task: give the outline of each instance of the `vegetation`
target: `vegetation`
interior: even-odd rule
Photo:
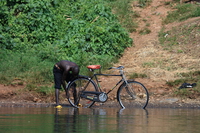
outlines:
[[[199,26],[198,22],[199,21],[184,25],[183,25],[176,27],[169,31],[165,31],[164,29],[159,33],[160,39],[159,37],[161,45],[166,49],[175,51],[179,53],[183,53],[183,52],[187,53],[190,51],[188,51],[189,49],[185,48],[188,47],[190,44],[191,45],[195,46],[200,40],[200,38],[198,37],[200,25]],[[196,53],[190,53],[195,56]],[[188,43],[189,45],[187,45]],[[185,47],[183,47],[184,45]]]
[[[185,97],[193,99],[199,97],[200,93],[199,86],[200,88],[200,71],[194,71],[196,72],[182,73],[181,74],[182,78],[183,77],[182,79],[178,79],[174,81],[171,81],[167,82],[167,84],[175,88],[178,88],[174,90],[174,95],[176,96],[180,96],[184,98],[187,98]],[[198,85],[193,88],[187,88],[177,89],[184,83],[195,83]]]
[[[173,8],[175,8],[175,11],[169,13],[166,19],[163,21],[165,25],[166,24],[171,23],[177,21],[183,21],[188,19],[189,18],[196,17],[200,16],[200,10],[199,6],[200,6],[199,4],[195,4],[188,3],[184,4],[179,4]]]
[[[174,28],[171,30],[166,31],[165,29],[162,29],[159,34],[159,37],[160,43],[164,48],[164,49],[168,50],[172,52],[183,53],[188,53],[194,57],[198,57],[199,53],[194,51],[199,51],[197,50],[198,48],[197,43],[199,42],[200,34],[200,26],[198,22],[199,21],[196,22],[178,26]],[[200,90],[198,89],[200,86],[200,74],[199,70],[194,72],[184,73],[180,73],[179,76],[183,77],[174,81],[170,81],[166,83],[175,88],[174,95],[183,97],[194,98],[198,97],[200,94]],[[184,3],[182,4],[176,4],[175,9],[177,10],[171,11],[163,22],[163,24],[166,24],[171,23],[177,21],[183,21],[193,17],[197,17],[200,16],[200,4]],[[187,88],[178,90],[178,88],[184,83],[197,83],[197,87],[189,89]],[[193,47],[193,49],[190,48]],[[180,1],[175,1],[178,2]]]
[[[133,73],[130,75],[129,76],[130,79],[141,78],[147,78],[147,75],[145,74],[137,73]]]
[[[10,83],[15,79],[19,79],[30,84],[43,84],[52,82],[52,68],[55,62],[62,60],[68,60],[76,62],[81,68],[81,73],[85,73],[85,66],[92,64],[101,64],[103,67],[117,60],[122,54],[125,48],[132,45],[132,41],[129,37],[127,30],[123,28],[117,18],[112,12],[110,6],[102,0],[45,0],[41,1],[35,0],[4,0],[0,2],[0,58],[1,63],[0,70],[0,83]]]
[[[140,6],[140,7],[144,7],[149,5],[149,3],[153,0],[139,0],[138,2]]]
[[[133,0],[106,0],[108,1],[108,5],[112,8],[112,12],[113,10],[114,14],[116,14],[118,19],[123,27],[124,27],[130,32],[134,32],[138,26],[136,22],[133,20],[136,20],[136,18],[140,17],[138,13],[132,10],[131,3],[131,2],[135,1]]]
[[[35,0],[0,0],[0,59],[1,63],[0,68],[0,83],[6,84],[21,85],[26,83],[26,90],[33,91],[46,95],[52,93],[53,87],[52,81],[53,81],[52,70],[54,63],[62,59],[76,62],[81,68],[81,74],[86,74],[87,72],[86,66],[90,64],[100,64],[105,67],[117,61],[117,60],[123,53],[124,49],[132,45],[132,39],[129,38],[128,32],[136,31],[137,23],[133,19],[141,16],[136,12],[132,11],[130,4],[133,0],[45,0],[41,1]],[[199,25],[195,24],[182,28],[169,31],[162,30],[159,35],[161,44],[168,50],[174,50],[175,46],[182,44],[189,40],[193,40],[192,35],[199,32]],[[192,17],[200,16],[200,11],[199,4],[189,4],[191,3],[178,4],[179,0],[174,0],[175,4],[166,1],[166,5],[174,6],[174,11],[169,13],[169,14],[162,24],[166,24],[178,21],[182,21]],[[195,74],[191,72],[188,76],[175,81],[168,82],[166,83],[177,88],[177,87],[184,82],[196,82],[199,88],[199,72]],[[150,0],[138,0],[140,7],[144,8],[152,1]],[[148,21],[146,27],[140,31],[140,34],[147,34],[151,32],[148,28]],[[147,77],[145,74],[141,74],[133,73],[130,78]],[[184,88],[183,90],[176,90],[174,95],[181,95],[185,94]],[[183,49],[178,48],[177,53],[188,52]],[[155,65],[149,62],[143,64],[144,66],[150,66]],[[190,42],[199,42],[199,40],[189,41]]]

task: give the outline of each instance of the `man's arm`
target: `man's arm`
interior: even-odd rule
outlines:
[[[62,80],[62,85],[65,91],[66,91],[66,82],[67,76],[69,72],[70,68],[69,66],[66,66],[63,73]]]

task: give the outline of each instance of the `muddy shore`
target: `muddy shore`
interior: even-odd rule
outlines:
[[[200,104],[197,102],[183,103],[185,102],[170,102],[170,99],[167,103],[167,101],[163,102],[162,101],[152,102],[150,101],[146,108],[146,109],[151,108],[172,108],[176,109],[181,108],[189,108],[200,109]],[[26,102],[18,102],[14,101],[10,102],[2,101],[0,103],[0,107],[11,107],[15,108],[22,107],[39,107],[43,108],[50,107],[55,107],[55,103],[42,103]],[[92,108],[121,108],[118,103],[117,101],[109,101],[100,106],[97,102],[97,105],[93,105]],[[60,104],[64,107],[73,107],[68,103],[64,104]],[[130,107],[133,108],[139,108],[137,107]],[[127,108],[129,108],[128,106]]]

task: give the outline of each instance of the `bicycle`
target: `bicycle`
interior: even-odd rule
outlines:
[[[99,102],[103,103],[107,101],[108,97],[108,94],[113,90],[119,85],[117,92],[117,100],[122,108],[136,106],[143,107],[141,108],[145,109],[148,103],[149,99],[149,95],[148,91],[145,86],[141,83],[134,80],[127,80],[124,73],[124,67],[122,66],[109,68],[109,70],[111,69],[115,69],[119,70],[119,74],[105,74],[101,73],[101,66],[99,65],[90,65],[86,67],[90,70],[89,71],[93,72],[92,76],[80,76],[72,81],[68,83],[66,88],[67,90],[67,98],[69,102],[72,106],[77,108],[84,107],[91,107],[95,102]],[[107,92],[103,92],[100,86],[99,80],[98,80],[97,76],[117,76],[121,77],[121,80],[120,80],[116,83],[114,87]],[[99,73],[95,73],[95,70],[99,70]]]

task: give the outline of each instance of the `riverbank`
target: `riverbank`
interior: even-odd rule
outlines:
[[[52,96],[48,98],[43,96],[38,96],[37,94],[37,101],[36,98],[36,94],[34,97],[31,93],[28,97],[28,93],[15,93],[15,95],[11,96],[6,98],[1,96],[0,101],[0,108],[3,107],[12,107],[17,108],[21,107],[30,108],[37,108],[55,107],[54,97]],[[150,92],[150,98],[147,108],[189,108],[200,109],[200,102],[198,99],[194,99],[175,97],[167,97],[166,95],[162,97],[159,97],[159,95],[155,95]],[[110,95],[110,97],[107,102],[103,103],[96,103],[91,107],[94,108],[121,108],[118,103],[116,98],[113,98],[113,95]],[[64,98],[64,93],[62,94],[61,92],[61,98],[60,102],[63,107],[72,107],[67,100],[67,99]],[[132,108],[136,108],[138,107],[134,107]]]
[[[136,79],[136,81],[138,81],[144,84],[148,90],[150,96],[149,103],[147,107],[148,108],[200,108],[200,98],[198,98],[198,96],[192,98],[190,97],[182,97],[174,95],[174,92],[176,88],[173,88],[167,85],[160,81],[153,81],[149,79]],[[53,90],[51,94],[45,95],[41,94],[31,91],[26,90],[23,85],[4,85],[0,84],[0,107],[54,107],[55,105],[55,99],[54,92]],[[106,103],[100,105],[99,103],[98,103],[92,107],[116,107],[121,108],[118,103],[116,97],[116,93],[117,89],[113,90],[108,96],[110,97]],[[65,106],[70,107],[69,103],[65,97],[65,92],[61,90],[60,97],[60,101],[61,105]],[[109,80],[110,83],[114,82],[114,79],[113,81]],[[105,82],[108,82],[108,79],[105,79]],[[191,91],[193,90],[190,87]]]
[[[154,102],[154,103],[150,101],[147,107],[146,108],[146,109],[151,108],[175,108],[173,109],[181,108],[200,109],[200,104],[198,103],[191,103],[175,102],[172,103],[168,102]],[[21,107],[30,108],[38,108],[55,107],[55,104],[53,103],[41,103],[25,102],[8,102],[4,101],[2,102],[1,100],[0,104],[0,108],[3,107],[8,107],[17,108]],[[118,102],[106,102],[105,104],[100,106],[99,105],[95,106],[97,105],[92,106],[92,108],[120,108],[120,106],[118,106]],[[68,103],[66,104],[60,104],[64,107],[62,108],[66,107],[70,107],[74,108],[69,104]],[[127,108],[129,108],[128,106]],[[134,108],[133,106],[132,108]],[[135,108],[137,108],[136,106]]]
[[[138,7],[134,2],[132,5],[133,11],[136,11],[140,16],[137,21],[139,25],[136,32],[130,33],[130,37],[133,38],[134,42],[133,47],[126,49],[123,55],[115,66],[123,65],[127,74],[131,74],[136,72],[140,74],[146,74],[148,78],[142,79],[135,79],[144,84],[148,90],[150,95],[150,99],[149,104],[147,108],[161,107],[162,108],[168,107],[171,108],[200,108],[200,103],[199,94],[191,94],[191,96],[183,97],[175,95],[177,88],[168,86],[165,82],[172,80],[172,81],[176,79],[178,74],[182,73],[186,73],[193,69],[199,68],[199,57],[192,57],[191,53],[198,53],[195,55],[199,55],[198,49],[193,47],[189,43],[185,49],[189,49],[191,52],[180,52],[168,51],[160,45],[158,35],[162,28],[168,31],[180,25],[193,23],[199,22],[199,18],[191,19],[181,22],[177,22],[163,26],[163,19],[167,16],[169,12],[174,10],[173,5],[172,7],[165,3],[171,2],[171,0],[162,1],[160,0],[153,0],[150,5],[144,8]],[[20,85],[15,82],[11,85],[0,85],[0,107],[45,107],[54,106],[54,90],[49,94],[41,94],[33,91],[25,90],[26,83]],[[102,107],[106,106],[111,107],[118,105],[113,97],[116,95],[116,90],[114,90],[109,97],[111,97],[110,100],[115,102],[106,102]],[[108,89],[113,83],[116,79],[106,79],[106,84]],[[68,101],[64,98],[65,94],[63,92],[61,99],[62,104],[67,106],[69,105]],[[148,34],[140,34],[144,27],[147,27],[151,32]],[[177,4],[171,3],[175,6]],[[181,47],[185,47],[182,44]],[[193,92],[192,88],[190,91]]]

